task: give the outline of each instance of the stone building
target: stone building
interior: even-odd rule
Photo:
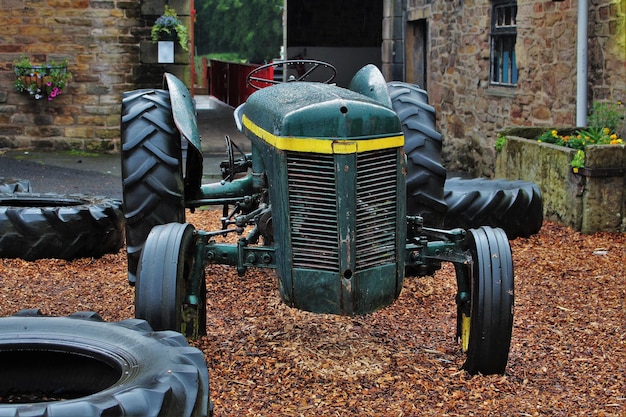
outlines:
[[[418,83],[428,90],[430,103],[436,107],[438,130],[443,134],[445,163],[448,170],[464,170],[476,176],[489,176],[493,173],[494,145],[498,130],[510,126],[576,126],[577,3],[573,0],[560,1],[496,0],[385,0],[384,11],[382,61],[386,77]],[[589,2],[588,23],[588,101],[626,102],[626,0],[593,0]]]
[[[382,0],[380,59],[367,58],[379,62],[387,79],[417,83],[428,90],[430,102],[437,109],[437,129],[443,134],[445,162],[448,169],[466,171],[477,176],[491,176],[494,163],[494,144],[498,130],[510,126],[573,126],[576,121],[576,49],[577,5],[575,1],[481,0]],[[166,71],[176,74],[189,85],[188,54],[176,47],[176,65],[156,64],[156,47],[150,40],[150,26],[163,11],[166,3],[173,7],[186,25],[190,26],[190,0],[0,0],[0,116],[0,147],[77,148],[116,150],[119,142],[119,117],[122,92],[139,88],[160,86],[162,73]],[[589,0],[588,48],[588,101],[626,101],[626,0]],[[36,63],[66,58],[73,77],[62,95],[49,102],[35,99],[14,90],[13,61],[24,55]],[[336,7],[359,2],[338,2]],[[322,32],[321,20],[313,19]],[[323,7],[320,16],[330,11]]]

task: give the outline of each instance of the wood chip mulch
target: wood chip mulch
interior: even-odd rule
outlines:
[[[465,358],[455,340],[455,280],[452,265],[446,265],[432,277],[406,279],[402,294],[394,305],[366,316],[344,317],[307,313],[286,306],[279,299],[275,275],[271,270],[252,270],[240,278],[233,267],[217,266],[207,267],[207,316],[208,335],[190,343],[204,351],[211,380],[211,398],[218,416],[626,416],[626,234],[610,233],[583,235],[555,223],[546,222],[538,235],[511,241],[515,268],[515,319],[508,367],[505,375],[471,376],[460,370]],[[127,284],[125,251],[97,259],[24,261],[17,259],[0,259],[0,315],[5,316],[25,308],[40,308],[47,315],[64,315],[83,310],[97,311],[108,322],[133,317],[134,289]],[[215,230],[219,213],[210,211],[188,214],[188,221],[201,230]]]

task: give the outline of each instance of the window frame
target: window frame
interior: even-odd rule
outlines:
[[[515,46],[517,39],[517,0],[492,0],[491,17],[490,50],[490,60],[489,83],[492,86],[512,88],[517,87],[519,74],[516,61]]]

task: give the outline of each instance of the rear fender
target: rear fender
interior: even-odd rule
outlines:
[[[170,73],[165,73],[164,77],[167,83],[167,88],[170,93],[170,99],[174,122],[177,128],[181,134],[195,149],[201,153],[201,142],[197,124],[195,107],[189,91],[182,81]]]
[[[369,64],[362,68],[355,74],[350,83],[348,89],[364,95],[375,100],[385,107],[392,109],[391,99],[389,94],[386,81],[378,68],[375,65]]]
[[[192,200],[198,198],[200,191],[203,169],[203,158],[201,144],[201,139],[198,131],[195,106],[189,91],[182,81],[170,73],[165,73],[164,77],[170,94],[170,99],[174,123],[182,137],[186,139],[189,144],[186,156],[186,171],[184,180],[185,186],[185,200]]]

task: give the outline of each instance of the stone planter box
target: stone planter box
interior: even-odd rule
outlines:
[[[508,140],[496,159],[495,174],[497,178],[532,181],[540,187],[543,197],[544,219],[557,221],[584,233],[592,233],[600,231],[626,232],[626,145],[594,145],[586,147],[585,167],[575,174],[570,165],[576,150],[514,136],[507,136]]]

